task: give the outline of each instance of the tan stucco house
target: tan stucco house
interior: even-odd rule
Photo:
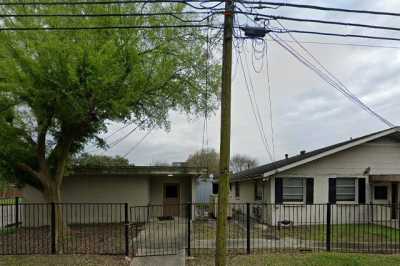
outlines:
[[[253,216],[257,216],[266,223],[273,223],[286,219],[285,215],[290,214],[293,220],[296,213],[307,212],[311,217],[320,215],[314,212],[322,210],[315,204],[323,204],[332,203],[335,207],[348,208],[343,211],[350,220],[367,219],[374,214],[374,219],[389,220],[399,218],[400,188],[400,128],[395,127],[312,151],[308,152],[303,151],[292,157],[286,155],[284,159],[234,174],[231,180],[230,202],[235,203],[242,203],[249,202],[260,203],[251,210]],[[364,206],[371,203],[379,204],[374,211]],[[282,212],[282,205],[286,214]]]
[[[62,195],[64,203],[127,203],[131,206],[146,206],[151,205],[156,206],[160,216],[175,216],[180,215],[180,209],[178,205],[186,203],[194,202],[195,198],[197,180],[204,172],[202,169],[190,167],[174,166],[131,166],[129,167],[112,167],[90,168],[80,168],[74,169],[73,173],[64,178]],[[36,203],[45,202],[41,192],[28,185],[23,188],[24,203]]]

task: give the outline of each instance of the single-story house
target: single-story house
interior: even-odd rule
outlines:
[[[152,212],[151,216],[184,216],[186,212],[184,208],[184,204],[194,202],[196,198],[196,188],[199,177],[206,172],[204,169],[180,166],[131,166],[127,167],[76,168],[68,175],[64,177],[62,192],[63,203],[68,203],[65,208],[65,216],[76,216],[76,219],[82,219],[82,214],[75,215],[75,212],[79,212],[79,205],[72,204],[84,203],[93,204],[93,206],[99,206],[104,203],[108,204],[115,203],[128,203],[129,207],[139,206],[143,206],[142,210],[138,207],[136,216],[141,216],[140,219],[146,218]],[[42,194],[36,189],[27,184],[22,190],[24,199],[24,203],[41,203],[45,202]],[[109,214],[105,213],[84,214],[88,218],[100,220],[103,219],[108,219]],[[124,210],[120,208],[112,215],[119,219],[119,213]],[[93,212],[100,212],[102,208],[97,207],[93,207]]]
[[[306,212],[315,222],[326,221],[325,212],[327,203],[333,204],[332,216],[334,222],[344,217],[350,221],[359,221],[369,219],[385,221],[399,218],[400,188],[400,127],[395,127],[339,143],[309,152],[302,151],[297,155],[290,157],[286,155],[284,159],[233,174],[231,182],[230,202],[235,203],[243,203],[247,202],[260,203],[259,205],[253,205],[251,212],[253,217],[257,217],[263,222],[270,224],[275,224],[283,220],[288,220],[293,223],[300,223],[299,211],[302,217]],[[324,214],[322,218],[320,212]]]

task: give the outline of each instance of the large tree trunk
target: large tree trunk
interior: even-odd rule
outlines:
[[[68,235],[70,231],[66,222],[64,218],[61,191],[61,185],[56,184],[52,183],[54,184],[49,184],[48,188],[44,192],[45,197],[47,202],[54,203],[55,218],[55,222],[54,224],[55,228],[54,233],[55,231],[55,239],[56,249],[58,253],[62,253],[62,246],[65,239]]]

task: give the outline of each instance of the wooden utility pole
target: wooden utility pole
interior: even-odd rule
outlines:
[[[232,63],[232,49],[234,5],[233,0],[226,0],[225,3],[224,29],[223,48],[222,80],[221,103],[221,124],[220,147],[219,181],[218,200],[217,226],[215,264],[217,266],[225,266],[226,264],[227,215],[229,190],[229,172],[230,150],[231,118],[231,85]]]

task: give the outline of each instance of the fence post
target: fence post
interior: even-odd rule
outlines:
[[[327,210],[326,217],[327,221],[326,226],[326,251],[330,251],[331,249],[331,203],[327,203]]]
[[[191,256],[191,210],[192,208],[191,203],[188,203],[187,208],[187,256]]]
[[[15,223],[17,229],[19,226],[19,197],[17,197],[19,196],[15,197]]]
[[[247,229],[246,227],[247,231],[246,229],[247,235],[247,254],[249,254],[251,253],[250,238],[250,203],[246,203],[246,221]]]
[[[128,207],[128,203],[125,203],[124,206],[125,220],[124,225],[124,229],[125,247],[125,256],[129,256],[129,224]]]
[[[56,252],[56,219],[55,208],[55,204],[53,201],[51,204],[51,254],[55,254]]]

